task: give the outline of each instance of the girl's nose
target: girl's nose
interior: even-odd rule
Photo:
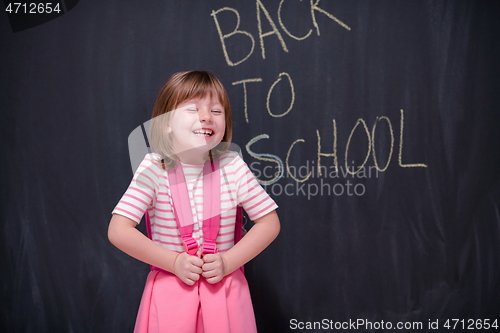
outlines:
[[[212,115],[210,111],[211,110],[205,109],[201,109],[203,110],[199,110],[198,116],[199,115],[200,122],[211,122],[212,120]]]

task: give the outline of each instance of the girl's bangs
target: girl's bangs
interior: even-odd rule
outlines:
[[[174,108],[185,101],[197,98],[203,98],[208,95],[211,98],[216,97],[226,110],[229,106],[229,104],[227,100],[227,96],[223,87],[211,78],[207,76],[202,77],[196,76],[198,77],[186,78],[183,83],[182,81],[179,85],[174,97]]]

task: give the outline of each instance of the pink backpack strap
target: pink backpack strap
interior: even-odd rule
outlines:
[[[203,212],[204,218],[203,223],[204,243],[202,249],[203,254],[212,254],[218,252],[216,245],[216,241],[220,228],[220,201],[221,195],[220,188],[221,190],[220,181],[220,170],[219,159],[205,162],[203,173]]]
[[[203,212],[203,229],[204,237],[203,254],[213,253],[217,253],[216,240],[220,227],[220,174],[219,159],[205,162],[203,170],[203,203],[204,207]],[[196,241],[192,236],[194,222],[191,209],[187,186],[181,163],[177,163],[176,168],[168,171],[171,192],[174,205],[174,213],[177,225],[181,235],[186,252],[192,255],[196,255],[198,249],[198,245]]]
[[[194,222],[185,178],[182,166],[179,161],[174,169],[169,169],[168,172],[171,194],[174,205],[174,214],[177,225],[180,232],[184,247],[186,252],[195,256],[198,249],[198,245],[196,241],[192,236],[193,226]]]
[[[202,249],[203,254],[210,254],[217,253],[216,241],[220,228],[220,199],[221,195],[220,188],[220,161],[218,159],[205,162],[203,172],[203,192],[204,218],[203,223],[204,243]],[[192,236],[193,226],[194,222],[192,214],[186,182],[181,164],[177,163],[176,169],[168,169],[170,187],[175,210],[174,215],[183,240],[183,244],[186,252],[192,255],[196,255],[198,248],[197,242]],[[243,212],[241,206],[237,206],[235,232],[234,240],[235,244],[244,236],[244,231]],[[147,211],[145,214],[147,235],[151,240],[152,238],[150,217]],[[155,267],[151,266],[153,269],[162,270]]]
[[[146,230],[148,238],[152,239],[151,223],[149,215],[147,209],[145,213]]]
[[[245,231],[244,230],[244,224],[243,209],[241,206],[237,206],[237,208],[235,224],[234,245],[235,244],[241,240],[244,235]]]

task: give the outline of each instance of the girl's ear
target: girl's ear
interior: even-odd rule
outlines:
[[[162,116],[167,117],[164,120],[166,124],[166,132],[167,134],[171,134],[172,133],[172,129],[170,125],[171,117],[173,116],[173,112],[175,112],[175,110],[171,111],[170,111],[162,115]]]

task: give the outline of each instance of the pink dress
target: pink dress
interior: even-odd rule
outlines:
[[[152,270],[148,275],[138,314],[134,333],[141,333],[230,333],[257,333],[253,309],[247,282],[241,270],[237,270],[216,284],[209,284],[203,277],[191,287],[187,285],[174,275],[166,272]]]

